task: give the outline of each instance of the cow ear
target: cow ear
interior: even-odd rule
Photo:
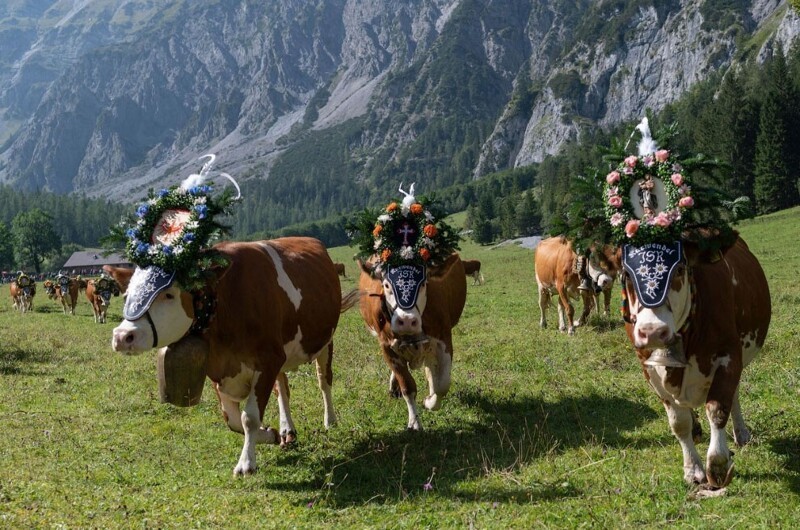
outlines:
[[[360,270],[365,274],[371,277],[369,278],[380,280],[382,277],[381,270],[379,266],[375,264],[368,262],[363,261],[362,259],[358,258],[356,260]]]
[[[427,274],[428,278],[438,278],[447,274],[453,266],[457,265],[463,268],[463,266],[459,254],[453,253],[441,264],[427,267]],[[464,276],[463,272],[460,276]]]

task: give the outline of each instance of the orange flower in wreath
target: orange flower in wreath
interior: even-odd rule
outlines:
[[[379,224],[375,226],[373,231],[372,233],[374,237],[378,237],[380,234],[383,228],[383,226]]]
[[[431,238],[435,237],[438,233],[436,226],[432,224],[429,224],[424,226],[423,231],[426,236],[430,238]]]
[[[423,213],[424,209],[422,205],[418,203],[415,203],[411,205],[409,209],[410,213],[414,214],[415,215],[419,215]]]
[[[419,250],[419,254],[421,258],[425,261],[428,261],[430,258],[430,253],[428,249],[424,248],[423,248]]]
[[[398,209],[398,204],[395,202],[391,202],[386,208],[387,213],[388,212],[392,212]]]
[[[381,258],[383,262],[388,261],[392,254],[392,251],[389,249],[384,249],[381,254]]]

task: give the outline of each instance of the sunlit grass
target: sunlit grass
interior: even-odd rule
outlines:
[[[616,315],[608,321],[598,317],[571,338],[552,329],[539,330],[532,251],[514,246],[482,247],[466,242],[461,254],[482,260],[486,284],[474,287],[469,280],[467,307],[456,331],[452,389],[439,412],[422,412],[423,433],[405,433],[406,405],[387,396],[388,372],[356,309],[343,315],[336,337],[334,397],[340,423],[328,432],[322,426],[322,405],[312,365],[291,374],[293,416],[300,432],[297,448],[258,447],[259,474],[242,479],[231,476],[243,439],[225,428],[208,384],[199,406],[183,409],[159,403],[153,352],[128,358],[110,351],[110,331],[120,318],[121,298],[113,299],[108,325],[94,324],[88,302],[81,298],[76,316],[63,315],[54,303],[37,296],[36,311],[25,316],[12,312],[7,294],[0,306],[0,420],[5,424],[0,449],[0,527],[267,527],[482,528],[683,526],[700,527],[788,527],[798,519],[800,486],[800,321],[797,315],[800,287],[795,278],[800,256],[796,248],[800,208],[749,222],[739,228],[767,271],[773,302],[773,325],[761,357],[744,374],[740,398],[755,440],[735,455],[737,474],[725,497],[694,501],[682,479],[680,447],[671,435],[663,409],[646,384]],[[335,248],[330,253],[348,266],[343,290],[356,287],[352,248]],[[273,426],[277,423],[277,406],[271,401],[266,417]]]

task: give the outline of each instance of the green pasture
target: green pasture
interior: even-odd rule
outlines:
[[[121,298],[113,299],[108,324],[94,324],[88,302],[81,298],[76,316],[65,315],[39,292],[33,314],[13,313],[6,289],[0,307],[0,527],[7,528],[435,528],[638,527],[791,528],[800,520],[800,283],[797,278],[800,261],[800,208],[743,223],[740,230],[767,272],[773,301],[772,327],[760,357],[745,372],[740,390],[745,417],[755,436],[751,445],[735,451],[736,475],[725,496],[699,500],[683,481],[681,452],[659,402],[646,385],[618,317],[596,318],[573,337],[540,327],[531,251],[513,244],[486,248],[464,242],[462,256],[482,260],[486,284],[474,287],[469,278],[467,306],[456,331],[452,389],[439,412],[422,411],[423,433],[405,433],[405,403],[387,397],[388,370],[356,309],[343,315],[336,337],[334,397],[340,423],[328,432],[322,426],[322,405],[312,365],[290,375],[292,407],[300,438],[295,449],[258,446],[258,474],[238,479],[232,475],[243,441],[223,425],[213,391],[207,385],[200,406],[182,409],[159,403],[153,352],[128,358],[110,351],[111,330],[121,318]],[[348,267],[343,290],[356,286],[351,248],[335,248],[330,253]],[[267,410],[267,421],[275,427],[278,408],[273,400]],[[417,381],[424,388],[423,372],[416,372]],[[553,308],[549,322],[558,322]]]

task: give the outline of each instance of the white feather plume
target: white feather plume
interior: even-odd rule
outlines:
[[[635,129],[640,131],[642,137],[638,144],[638,152],[639,156],[645,156],[654,153],[658,148],[657,144],[652,138],[647,117],[644,117]]]
[[[411,184],[408,192],[404,191],[401,183],[398,191],[404,195],[402,202],[401,209],[403,215],[407,215],[411,206],[416,202],[415,195],[414,197],[415,189],[415,183]]]
[[[191,174],[181,183],[180,187],[185,190],[189,190],[193,187],[200,186],[207,180],[213,164],[216,158],[216,154],[210,153],[199,157],[199,160],[208,159],[203,165],[199,173],[200,174]],[[237,199],[241,198],[241,191],[237,182],[227,173],[220,173],[221,176],[229,180],[233,184],[237,191]]]

